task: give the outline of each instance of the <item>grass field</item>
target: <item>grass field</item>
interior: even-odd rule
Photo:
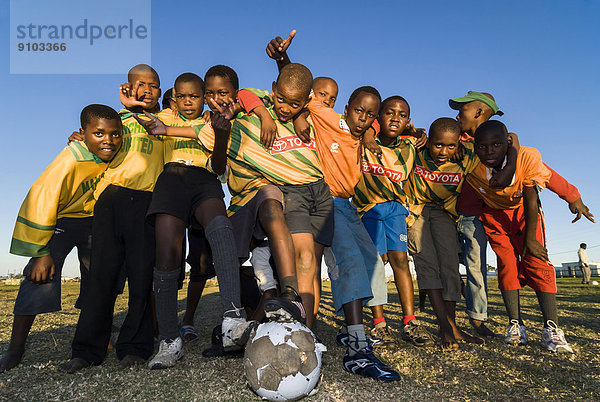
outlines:
[[[340,322],[333,313],[329,283],[325,283],[325,290],[320,317],[315,328],[329,350],[323,357],[322,380],[317,394],[308,400],[364,401],[369,400],[462,400],[485,399],[495,400],[516,399],[567,399],[598,400],[600,393],[600,286],[582,286],[577,279],[560,279],[558,299],[560,323],[575,351],[574,355],[554,355],[540,348],[541,321],[534,292],[528,289],[521,292],[522,309],[530,341],[526,347],[510,347],[500,337],[481,346],[462,345],[456,352],[443,352],[437,347],[420,349],[401,341],[398,347],[377,350],[378,354],[402,374],[402,381],[386,384],[348,374],[342,370],[341,363],[344,350],[334,344],[335,335]],[[60,374],[55,368],[70,357],[70,344],[79,312],[73,307],[78,291],[78,283],[63,285],[63,311],[40,316],[34,324],[22,365],[0,375],[0,400],[254,400],[258,399],[246,386],[241,358],[203,358],[201,352],[210,342],[211,329],[219,322],[220,305],[216,286],[208,286],[198,308],[195,322],[201,337],[199,342],[185,345],[185,358],[174,369],[151,371],[144,366],[120,371],[114,352],[110,352],[104,364],[73,375]],[[19,286],[2,285],[0,289],[0,352],[4,352],[8,345],[12,320],[12,307]],[[490,327],[498,333],[504,333],[506,329],[503,304],[494,280],[490,282]],[[388,323],[395,328],[399,327],[401,316],[396,292],[393,283],[389,285],[391,302],[387,309]],[[427,329],[436,334],[433,314],[428,304],[420,319]],[[119,297],[116,309],[116,324],[122,320],[127,299]],[[469,327],[465,313],[459,312],[457,322],[465,328]],[[180,291],[180,310],[184,305],[185,291]],[[371,318],[367,312],[365,322]]]

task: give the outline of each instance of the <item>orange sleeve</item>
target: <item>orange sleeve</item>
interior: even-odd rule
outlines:
[[[247,113],[252,112],[256,107],[260,106],[264,106],[263,102],[257,95],[250,91],[245,89],[243,89],[238,92],[238,101],[243,110]]]
[[[551,168],[548,165],[544,164],[549,171],[550,169],[551,175],[550,179],[547,185],[547,188],[558,195],[562,199],[569,203],[573,202],[582,197],[581,196],[577,188],[573,185]]]
[[[550,171],[542,161],[540,152],[536,149],[532,148],[527,148],[523,156],[524,160],[524,168],[522,171],[525,177],[523,179],[523,185],[529,187],[537,185],[542,188],[546,187],[552,175]],[[525,147],[521,147],[522,150]]]
[[[375,137],[379,134],[380,130],[380,125],[377,119],[375,119],[372,124],[371,127],[374,129],[375,133]]]

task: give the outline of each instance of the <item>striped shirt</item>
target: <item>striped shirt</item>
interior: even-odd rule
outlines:
[[[407,225],[411,226],[420,215],[425,205],[429,203],[437,204],[454,218],[459,218],[456,209],[456,202],[467,174],[474,170],[479,163],[479,159],[475,153],[472,143],[463,143],[466,150],[463,160],[457,163],[449,162],[437,166],[430,157],[428,149],[424,148],[417,152],[417,158],[413,172],[409,177],[408,186],[404,187],[408,197],[410,215],[407,218]]]
[[[108,165],[87,149],[85,142],[73,142],[62,151],[44,171],[31,187],[19,211],[13,234],[10,249],[10,253],[23,256],[38,257],[50,254],[48,243],[53,235],[57,220],[64,217],[75,218],[92,217],[95,202],[93,194],[97,184],[103,176]]]
[[[416,152],[413,138],[397,138],[395,142],[387,146],[382,146],[380,140],[376,140],[381,146],[382,154],[381,158],[366,149],[363,152],[363,158],[361,166],[362,174],[359,182],[355,188],[355,192],[352,202],[357,208],[360,215],[365,213],[377,204],[393,200],[407,206],[407,197],[403,187],[415,164]]]
[[[230,170],[228,178],[228,184],[232,196],[229,214],[235,213],[253,197],[260,188],[268,184],[283,185],[295,185],[315,182],[323,178],[323,174],[316,150],[313,129],[311,142],[307,144],[302,142],[295,133],[292,122],[281,122],[277,117],[273,108],[273,98],[268,92],[254,89],[247,89],[259,96],[273,117],[278,131],[277,137],[270,151],[266,150],[260,142],[261,124],[259,118],[253,114],[244,114],[233,120],[228,151],[228,162]]]

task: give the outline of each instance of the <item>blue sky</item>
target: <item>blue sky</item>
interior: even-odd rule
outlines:
[[[186,1],[168,2],[152,1],[150,30],[151,40],[151,63],[160,74],[163,90],[169,88],[179,73],[190,71],[202,75],[213,64],[227,64],[238,72],[241,85],[268,89],[276,74],[276,66],[266,55],[264,49],[269,39],[276,35],[285,36],[294,28],[298,31],[289,52],[292,60],[307,64],[315,76],[326,75],[336,79],[341,89],[336,109],[341,112],[351,91],[358,86],[369,84],[378,88],[384,97],[399,93],[409,101],[414,125],[426,128],[436,117],[456,115],[448,106],[448,98],[463,96],[468,90],[491,91],[505,115],[500,119],[519,136],[521,144],[537,147],[546,162],[579,188],[587,205],[600,215],[600,193],[595,162],[600,143],[594,120],[600,109],[600,53],[598,49],[600,2],[575,0],[571,1],[466,1],[296,2],[270,2],[240,3],[232,7],[230,3]],[[89,103],[103,103],[119,109],[118,85],[126,80],[126,70],[119,74],[10,74],[9,3],[3,1],[0,10],[0,52],[5,55],[0,63],[0,73],[4,96],[0,97],[3,126],[3,145],[0,150],[1,180],[5,192],[0,203],[0,275],[21,270],[27,259],[8,254],[14,222],[20,205],[32,183],[65,145],[68,133],[79,128],[79,112]],[[580,242],[587,242],[589,259],[600,261],[600,227],[583,220],[573,225],[566,203],[546,190],[541,196],[546,216],[550,258],[555,265],[574,260]],[[97,62],[110,64],[120,53],[103,48],[88,56]],[[132,6],[130,11],[104,3],[105,14],[146,14]],[[58,6],[47,18],[69,17],[69,9],[60,10]],[[64,274],[72,275],[78,272],[70,258]]]

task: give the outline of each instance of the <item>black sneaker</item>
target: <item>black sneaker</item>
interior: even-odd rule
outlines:
[[[302,303],[302,299],[294,289],[287,287],[285,291],[278,297],[269,298],[265,302],[264,310],[267,318],[273,321],[298,321],[305,325],[306,319],[306,313]]]
[[[400,379],[400,374],[385,364],[375,356],[371,347],[368,346],[361,349],[351,357],[349,353],[350,349],[349,347],[343,359],[343,366],[346,371],[365,377],[373,378],[385,382],[396,381]]]

